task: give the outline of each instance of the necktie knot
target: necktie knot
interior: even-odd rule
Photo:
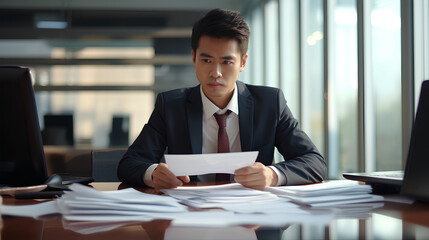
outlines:
[[[216,114],[215,112],[214,116],[219,126],[220,127],[225,128],[226,126],[226,119],[231,112],[229,109],[226,113],[222,114]]]

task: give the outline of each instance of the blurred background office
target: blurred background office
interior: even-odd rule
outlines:
[[[157,92],[197,85],[190,52],[190,37],[193,23],[212,8],[225,8],[239,11],[246,17],[251,29],[248,66],[238,79],[247,83],[279,87],[283,90],[293,113],[329,162],[329,178],[337,178],[344,172],[402,169],[406,159],[409,137],[421,82],[429,77],[429,0],[185,0],[103,0],[16,0],[12,1],[0,0],[0,65],[30,66],[34,84],[40,122],[45,143],[51,145],[67,145],[77,149],[126,147],[135,139],[152,112]]]

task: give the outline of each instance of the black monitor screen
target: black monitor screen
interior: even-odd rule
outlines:
[[[46,166],[35,100],[30,74],[27,68],[0,66],[0,136],[1,140],[0,149],[0,184],[14,186],[24,186],[40,184],[46,180],[47,176]]]
[[[429,161],[428,153],[429,145],[429,81],[423,81],[415,119],[411,135],[410,145],[408,155],[405,171],[404,180],[401,190],[402,194],[422,200],[429,201],[429,173],[428,175]]]

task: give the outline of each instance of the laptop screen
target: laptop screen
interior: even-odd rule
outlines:
[[[429,172],[428,174],[429,166],[429,80],[422,83],[421,91],[411,137],[403,184],[401,190],[401,194],[413,197],[422,200],[429,200]]]
[[[0,109],[1,113],[0,122],[0,184],[11,186],[24,186],[41,184],[47,179],[47,173],[38,117],[32,83],[29,71],[27,68],[0,66]]]

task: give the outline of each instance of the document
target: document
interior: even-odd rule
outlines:
[[[38,218],[43,215],[61,213],[65,221],[81,221],[106,223],[99,225],[95,224],[88,229],[81,229],[82,226],[73,225],[80,231],[89,233],[115,227],[122,222],[134,222],[149,221],[159,219],[172,220],[171,226],[180,227],[198,226],[215,227],[246,225],[258,225],[270,227],[280,227],[295,223],[328,224],[332,219],[352,216],[367,217],[369,210],[383,205],[376,201],[382,201],[382,197],[370,194],[368,187],[349,180],[344,181],[340,180],[323,183],[299,186],[271,187],[263,191],[247,188],[237,183],[209,186],[184,186],[174,189],[162,190],[170,196],[143,193],[132,188],[114,191],[101,191],[85,186],[77,184],[72,184],[62,197],[54,201],[49,201],[34,205],[14,206],[2,205],[2,214],[6,215]],[[204,211],[193,211],[188,207],[205,208]]]
[[[280,198],[270,192],[257,190],[244,187],[240,184],[236,183],[227,184],[210,186],[199,186],[195,187],[189,186],[184,186],[173,189],[165,189],[161,191],[179,200],[183,204],[197,208],[222,208],[222,209],[237,213],[263,213],[267,214],[272,213],[300,214],[302,213],[307,213],[297,205],[284,198]]]
[[[165,160],[168,166],[169,170],[177,176],[195,175],[199,175],[215,173],[219,173],[234,174],[235,170],[248,166],[252,166],[256,160],[258,153],[257,151],[252,151],[250,152],[243,152],[221,153],[199,154],[188,154],[178,155],[168,154],[164,155]]]
[[[60,214],[61,210],[57,207],[57,205],[56,201],[48,201],[37,204],[29,205],[16,205],[18,206],[10,205],[2,205],[1,207],[3,216],[4,215],[16,216],[25,217],[30,217],[37,218],[44,215],[55,214]]]
[[[370,194],[372,190],[371,186],[359,184],[357,181],[345,180],[333,180],[321,183],[307,185],[295,186],[266,187],[266,190],[271,192],[280,197],[283,197],[300,204],[309,205],[313,207],[319,207],[334,206],[346,204],[383,201],[384,197]]]
[[[181,204],[175,199],[168,196],[163,196],[143,193],[132,188],[115,191],[98,191],[92,188],[77,184],[72,184],[69,188],[73,191],[67,192],[57,201],[63,215],[64,219],[68,220],[91,221],[100,221],[109,222],[116,221],[123,216],[130,220],[141,221],[146,221],[156,219],[171,219],[175,213],[187,212],[187,207]]]

